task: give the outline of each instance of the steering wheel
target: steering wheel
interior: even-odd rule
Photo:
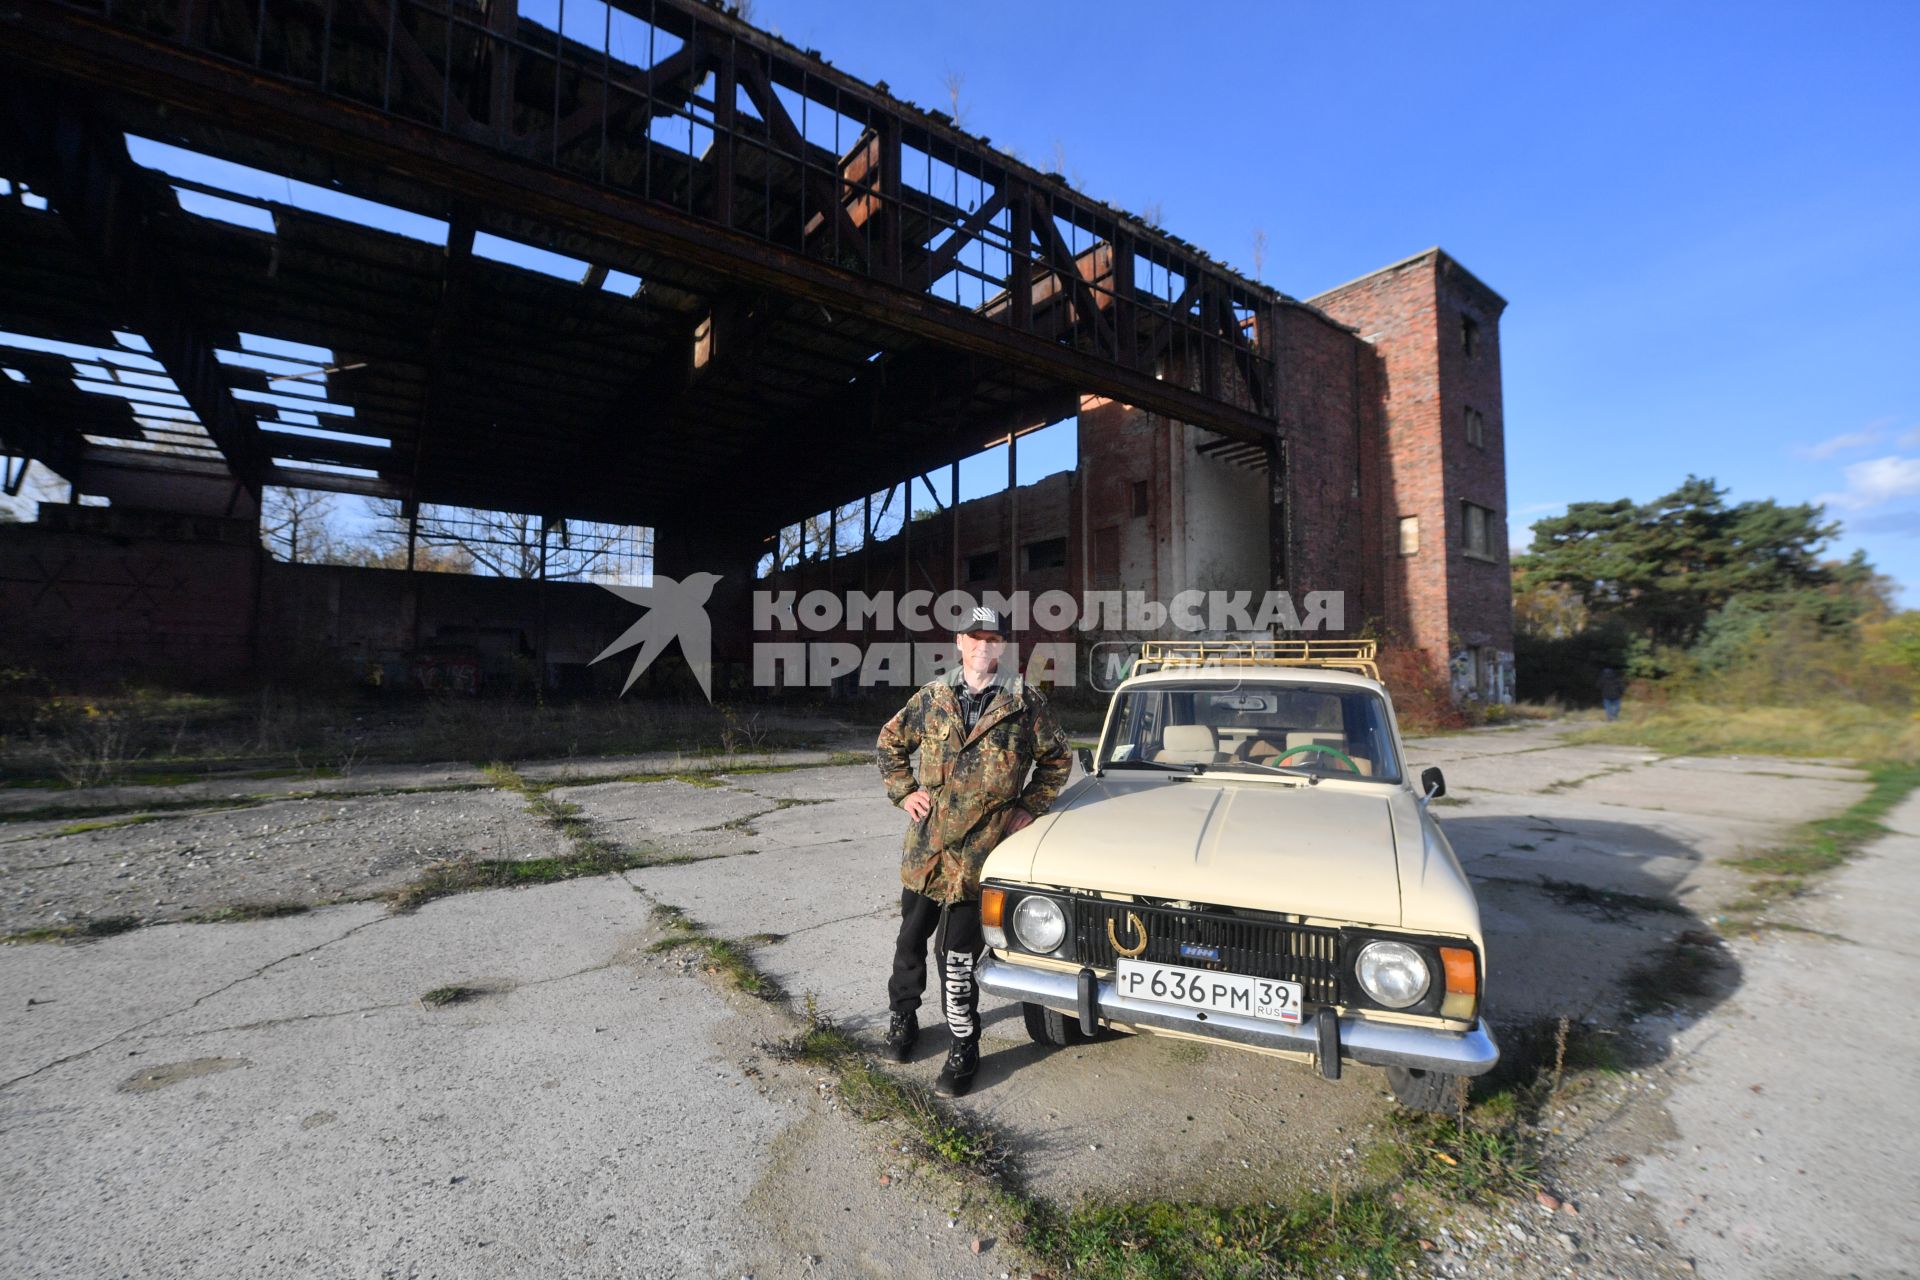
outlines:
[[[1284,751],[1269,762],[1272,766],[1279,767],[1282,761],[1292,756],[1304,753],[1314,753],[1332,756],[1343,764],[1357,776],[1363,776],[1357,764],[1345,753],[1339,749],[1321,744],[1303,744]]]

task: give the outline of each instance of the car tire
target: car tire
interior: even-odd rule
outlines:
[[[1389,1085],[1398,1104],[1411,1110],[1439,1113],[1451,1113],[1458,1107],[1460,1083],[1464,1077],[1455,1074],[1394,1066],[1386,1068]]]
[[[1081,1031],[1077,1015],[1064,1014],[1034,1003],[1022,1002],[1022,1011],[1028,1033],[1035,1043],[1055,1047],[1063,1047],[1087,1042],[1089,1038]]]

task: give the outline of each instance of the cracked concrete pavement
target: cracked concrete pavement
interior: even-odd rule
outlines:
[[[770,936],[753,949],[763,970],[853,1029],[872,1032],[880,1015],[896,904],[899,815],[882,798],[871,765],[824,766],[820,754],[790,760],[813,767],[639,783],[602,779],[679,768],[656,761],[570,762],[553,797],[576,804],[602,840],[692,860],[599,879],[441,900],[408,917],[369,902],[259,923],[155,927],[83,945],[0,949],[0,999],[13,1002],[0,1048],[0,1270],[21,1275],[268,1273],[327,1275],[1001,1274],[1009,1264],[947,1224],[945,1193],[884,1144],[884,1132],[848,1122],[805,1068],[776,1061],[762,1046],[793,1028],[792,1015],[699,981],[683,960],[646,954],[652,903],[677,905],[724,937]],[[1491,1010],[1501,1020],[1611,1013],[1620,977],[1663,943],[1711,918],[1742,882],[1721,860],[1777,842],[1793,822],[1840,811],[1866,791],[1860,772],[1820,762],[1663,759],[1639,748],[1569,746],[1548,726],[1415,741],[1410,758],[1446,768],[1453,802],[1438,811],[1479,890],[1489,941]],[[1271,1194],[1361,1161],[1388,1115],[1380,1073],[1353,1067],[1339,1083],[1253,1055],[1147,1038],[1118,1038],[1048,1054],[1027,1043],[1017,1008],[988,1000],[982,1077],[964,1107],[1007,1145],[1036,1190],[1059,1197]],[[378,883],[380,857],[436,831],[439,848],[503,847],[533,857],[559,837],[507,793],[473,789],[416,795],[286,799],[227,814],[172,809],[138,825],[63,836],[29,822],[0,824],[0,859],[34,881],[33,901],[69,915],[112,903],[119,861],[150,875],[225,820],[269,829],[231,844],[252,900]],[[1618,1213],[1587,1218],[1587,1274],[1674,1275],[1682,1252],[1712,1257],[1671,1224],[1701,1183],[1689,1168],[1629,1201],[1604,1163],[1581,1192]],[[1687,1056],[1690,1031],[1720,1022],[1712,1007],[1687,1027],[1648,1023],[1656,1057]],[[1733,1008],[1784,975],[1743,953]],[[931,1026],[909,1075],[931,1082],[946,1038]],[[1647,1124],[1625,1167],[1656,1167],[1665,1128]],[[430,1010],[417,997],[448,983],[475,988],[475,999]],[[1667,1104],[1684,1130],[1691,1083],[1679,1079]],[[344,808],[317,830],[292,826],[301,815]],[[1617,900],[1570,894],[1569,886],[1612,891]],[[441,785],[472,785],[450,768]]]

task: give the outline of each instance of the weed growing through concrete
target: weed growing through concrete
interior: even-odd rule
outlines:
[[[726,979],[736,989],[774,1002],[785,998],[777,983],[759,971],[752,961],[747,944],[715,936],[677,907],[661,904],[653,908],[653,917],[666,928],[667,934],[650,945],[649,952],[664,953],[687,949],[696,950],[704,954],[703,968]]]
[[[1816,878],[1852,860],[1861,849],[1888,830],[1880,820],[1920,784],[1920,765],[1889,761],[1868,767],[1872,789],[1867,796],[1838,816],[1801,825],[1787,845],[1730,862],[1751,876],[1748,894],[1729,904],[1721,923],[1739,929],[1765,926],[1764,912],[1782,902],[1805,894]]]
[[[1507,1108],[1493,1108],[1483,1115],[1470,1108],[1453,1115],[1395,1111],[1389,1120],[1400,1147],[1401,1172],[1409,1179],[1446,1199],[1482,1203],[1528,1194],[1538,1186],[1537,1153]]]
[[[156,814],[139,814],[126,817],[93,819],[66,824],[49,834],[56,837],[66,837],[145,824],[161,820],[164,815]]]
[[[456,859],[432,863],[410,884],[387,896],[392,912],[413,912],[430,900],[459,893],[549,883],[627,871],[652,864],[645,852],[622,850],[596,837],[577,804],[555,800],[547,793],[557,784],[528,782],[506,764],[497,762],[482,767],[482,771],[495,788],[515,791],[525,798],[527,812],[557,829],[569,841],[570,851],[563,856],[522,859]]]
[[[1129,1280],[1148,1277],[1357,1274],[1389,1275],[1418,1255],[1415,1229],[1384,1192],[1373,1188],[1240,1205],[1163,1201],[1132,1203],[1095,1202],[1066,1210],[1024,1189],[1007,1153],[992,1136],[918,1084],[901,1078],[879,1066],[860,1043],[821,1016],[809,996],[804,1028],[786,1049],[791,1057],[833,1070],[842,1101],[864,1121],[894,1123],[912,1135],[923,1158],[976,1190],[1008,1226],[1011,1238],[1042,1270]]]
[[[72,942],[88,941],[124,933],[141,927],[145,923],[139,916],[117,915],[94,918],[84,918],[64,925],[37,927],[8,935],[0,941],[7,943]]]
[[[478,989],[460,985],[445,985],[425,992],[418,998],[421,1005],[428,1008],[437,1008],[470,1000],[481,994]]]
[[[1164,1201],[1087,1205],[1062,1213],[1048,1206],[1029,1221],[1022,1246],[1050,1267],[1070,1269],[1073,1275],[1133,1279],[1186,1276],[1394,1275],[1419,1255],[1411,1224],[1384,1194],[1370,1190],[1350,1190],[1336,1201],[1332,1194],[1303,1196],[1289,1201],[1225,1205]]]
[[[187,918],[186,923],[235,923],[280,918],[308,913],[311,909],[309,905],[295,902],[242,902],[219,907]]]
[[[1558,780],[1541,788],[1541,794],[1554,794],[1578,788],[1588,782],[1629,771],[1639,766],[1637,762],[1610,766],[1589,774],[1575,778]]]

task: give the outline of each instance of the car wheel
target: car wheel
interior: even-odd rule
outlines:
[[[1427,1112],[1450,1113],[1458,1107],[1460,1082],[1465,1078],[1455,1074],[1401,1067],[1387,1067],[1389,1085],[1396,1100],[1407,1109]]]
[[[1088,1038],[1081,1031],[1077,1015],[1064,1014],[1034,1003],[1022,1002],[1022,1011],[1028,1033],[1034,1042],[1044,1045],[1062,1047],[1086,1042]]]

